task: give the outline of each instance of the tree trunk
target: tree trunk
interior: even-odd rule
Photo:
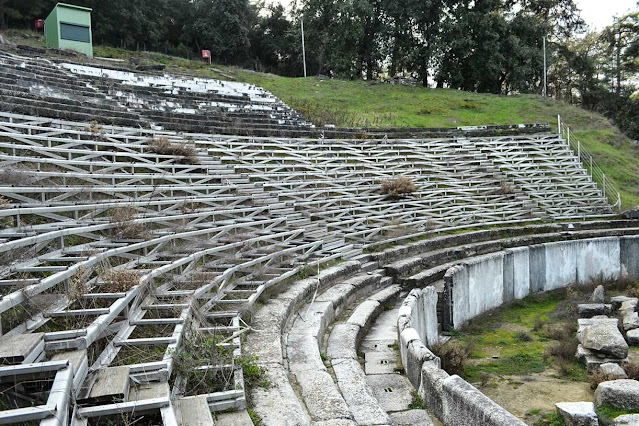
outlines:
[[[619,30],[617,39],[616,54],[616,92],[617,96],[620,96],[621,90],[621,30]]]
[[[393,48],[391,56],[391,64],[389,72],[391,78],[395,77],[397,73],[397,63],[399,54],[398,49],[398,35],[396,30],[395,32],[393,42]]]

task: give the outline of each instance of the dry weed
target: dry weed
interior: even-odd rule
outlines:
[[[150,152],[162,155],[169,155],[179,157],[176,161],[179,163],[188,164],[199,164],[199,160],[197,157],[197,152],[194,146],[181,143],[172,143],[165,137],[160,137],[149,141],[148,146]]]
[[[110,210],[109,215],[110,222],[116,224],[114,230],[116,238],[133,239],[143,239],[149,236],[148,230],[145,224],[141,223],[134,223],[136,209],[130,206],[125,206],[123,207],[117,207]]]
[[[126,292],[139,283],[139,275],[137,272],[123,269],[119,270],[110,270],[105,272],[103,277],[104,283],[102,288],[106,293],[113,293]]]
[[[400,177],[402,178],[398,178],[382,182],[381,192],[383,195],[387,195],[391,198],[401,198],[415,192],[419,189],[410,178]]]

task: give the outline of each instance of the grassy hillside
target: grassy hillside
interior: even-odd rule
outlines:
[[[505,96],[479,94],[450,90],[430,89],[382,84],[369,84],[365,82],[314,78],[288,78],[218,65],[211,67],[200,61],[194,61],[153,53],[134,52],[99,46],[95,46],[95,55],[126,60],[133,55],[145,61],[163,63],[167,65],[169,71],[187,73],[222,79],[232,78],[262,86],[296,109],[306,118],[319,125],[330,124],[345,126],[387,127],[392,126],[449,127],[476,125],[525,123],[539,122],[551,124],[556,129],[557,114],[572,128],[574,136],[581,140],[584,147],[591,152],[604,171],[619,186],[624,208],[639,206],[639,147],[622,134],[603,117],[570,105],[533,95]],[[41,45],[43,41],[29,33],[19,32],[8,35],[13,41]]]

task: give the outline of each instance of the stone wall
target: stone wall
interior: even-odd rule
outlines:
[[[584,283],[597,275],[616,276],[623,274],[639,275],[639,236],[624,236],[554,242],[510,249],[491,254],[474,257],[448,269],[444,278],[444,300],[443,327],[456,328],[478,315],[506,303],[523,298],[532,293],[544,292],[578,283]],[[434,287],[411,290],[399,311],[397,324],[400,340],[400,354],[406,374],[419,393],[428,409],[447,425],[466,425],[471,424],[479,426],[524,425],[521,421],[458,376],[450,376],[440,368],[440,361],[427,347],[438,341],[437,294]]]
[[[581,240],[561,241],[511,249],[479,257],[471,258],[448,270],[445,276],[443,329],[459,328],[469,320],[489,310],[527,295],[566,287],[575,283],[585,283],[600,274],[607,276],[618,276],[623,273],[639,276],[639,237],[634,236],[626,237],[609,237]]]

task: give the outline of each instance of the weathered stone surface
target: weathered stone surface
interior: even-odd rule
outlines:
[[[607,376],[609,380],[624,379],[628,379],[627,375],[623,369],[619,364],[613,363],[604,363],[599,366],[600,371]]]
[[[383,351],[381,352],[365,352],[365,372],[367,375],[372,374],[393,374],[397,365],[396,353],[392,352]]]
[[[525,424],[458,376],[454,375],[444,380],[442,385],[444,402],[443,405],[444,409],[443,422],[448,426],[466,426],[470,425],[493,426],[524,426]]]
[[[635,426],[639,425],[639,414],[628,414],[617,417],[613,420],[612,425],[613,426],[619,426],[623,425],[630,426]]]
[[[639,327],[638,329],[634,329],[627,331],[626,336],[628,344],[632,346],[638,346],[639,344]]]
[[[4,336],[0,337],[0,365],[9,365],[33,362],[38,355],[44,350],[44,333],[29,333],[27,334],[21,334],[10,336]]]
[[[370,326],[372,322],[379,314],[383,310],[383,306],[379,302],[371,300],[367,300],[358,305],[346,322],[360,326],[363,330],[367,330]]]
[[[433,423],[426,410],[413,409],[415,410],[411,410],[393,413],[389,414],[393,425],[398,426],[433,426]]]
[[[639,302],[639,299],[635,298],[629,298],[621,303],[620,310],[624,310],[635,311],[637,310],[637,306]]]
[[[357,425],[354,421],[345,419],[332,419],[332,420],[313,422],[312,421],[311,426],[357,426]]]
[[[330,359],[339,358],[348,358],[357,359],[356,344],[358,334],[360,330],[360,327],[356,325],[347,323],[341,323],[334,326],[330,334],[327,347],[327,355]]]
[[[595,403],[597,406],[606,405],[621,409],[630,410],[634,410],[639,409],[639,381],[626,379],[607,381],[599,384],[595,392]]]
[[[108,404],[126,401],[128,398],[130,387],[129,370],[129,366],[106,367],[98,370],[88,379],[89,386],[81,391],[78,397],[78,401],[85,403],[96,405],[101,404]]]
[[[596,414],[594,404],[591,402],[565,402],[556,404],[557,412],[566,426],[598,426],[599,422]]]
[[[603,286],[604,285],[598,285],[593,292],[591,299],[592,303],[604,303],[605,301],[605,290]]]
[[[406,377],[395,374],[389,374],[387,375],[376,375],[366,376],[366,379],[375,396],[385,411],[400,411],[407,410],[412,401],[412,393],[414,389]]]
[[[610,302],[613,310],[619,310],[623,302],[634,299],[629,297],[622,295],[619,296],[615,296],[610,299]]]
[[[393,285],[373,295],[368,300],[374,300],[378,301],[382,305],[392,300],[400,294],[401,290],[401,286],[397,285]]]
[[[254,409],[266,426],[292,426],[305,425],[310,423],[310,419],[300,403],[288,379],[285,369],[279,365],[269,366],[265,373],[272,386],[267,390],[260,387],[254,387],[251,391],[252,397],[255,405]]]
[[[169,385],[168,382],[151,382],[147,383],[136,384],[132,386],[129,392],[128,401],[141,401],[147,399],[160,398],[164,397],[170,393]],[[206,406],[209,410],[208,404]]]
[[[352,300],[355,287],[349,284],[342,283],[334,286],[328,289],[324,292],[316,297],[316,302],[328,302],[332,303],[337,312],[337,316],[341,312],[342,306],[349,304]]]
[[[631,312],[626,311],[626,313],[622,317],[622,324],[624,331],[633,330],[639,328],[639,314],[634,311],[629,311]]]
[[[174,403],[177,418],[179,426],[210,426],[217,425],[228,426],[230,423],[221,423],[217,421],[214,423],[205,395],[194,396],[176,399]],[[241,423],[233,423],[239,426],[246,426],[246,423]]]
[[[608,315],[612,312],[611,305],[591,303],[592,304],[578,304],[578,313],[581,318],[591,318],[598,315]]]
[[[247,338],[243,349],[245,352],[258,357],[258,361],[265,363],[282,363],[283,356],[281,338],[281,334],[276,331],[267,330],[259,332],[250,333],[248,338]]]
[[[443,417],[443,381],[449,377],[448,373],[429,362],[425,362],[422,368],[421,381],[418,392],[428,410],[440,419]]]
[[[431,352],[420,340],[416,340],[409,343],[406,356],[406,362],[404,365],[406,375],[415,388],[418,389],[420,385],[422,365],[428,361],[433,363],[438,368],[441,364],[440,359]]]
[[[216,413],[215,426],[253,426],[253,423],[246,409],[240,411],[233,412],[227,413]]]
[[[301,390],[302,397],[310,415],[314,421],[323,421],[333,419],[352,419],[352,415],[347,405],[332,378],[326,371],[316,371],[308,370],[306,371],[299,371],[295,376]]]
[[[579,321],[580,326],[577,335],[578,339],[585,349],[589,349],[614,358],[626,358],[628,351],[628,346],[625,340],[616,326],[617,321],[612,322],[607,320],[601,320],[591,320],[590,325],[583,325],[582,320]]]
[[[314,336],[308,336],[300,334],[288,334],[287,351],[289,363],[289,369],[293,372],[301,372],[309,370],[325,370],[325,367],[322,361],[317,340]]]
[[[400,333],[400,352],[402,363],[405,367],[407,364],[407,356],[408,346],[411,342],[416,340],[422,341],[417,332],[414,328],[408,328]]]
[[[346,402],[353,415],[354,419],[358,424],[373,425],[383,425],[390,424],[390,419],[386,412],[380,405],[369,386],[366,380],[366,376],[362,370],[361,366],[357,360],[348,358],[350,359],[342,359],[332,360],[333,369],[338,382],[339,387]]]

